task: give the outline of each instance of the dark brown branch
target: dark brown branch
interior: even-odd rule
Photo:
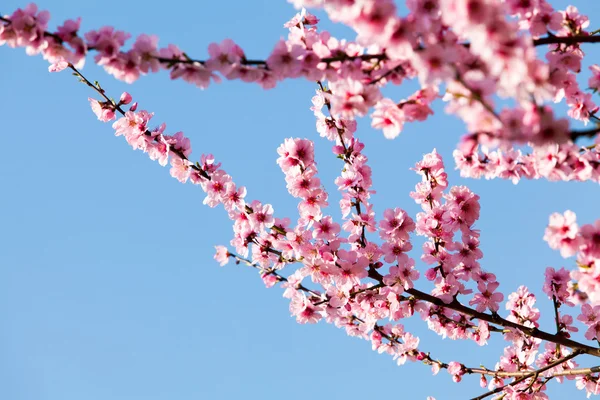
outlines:
[[[387,56],[383,53],[376,54],[366,54],[351,56],[345,54],[336,56],[322,58],[319,62],[328,63],[359,60],[365,61],[376,60],[386,60]],[[154,57],[160,62],[172,65],[179,64],[199,64],[204,65],[207,60],[202,60],[189,58],[183,59],[159,57]],[[241,65],[250,65],[267,67],[267,63],[266,60],[250,59],[250,60],[243,58],[240,62]],[[396,69],[392,70],[395,72]]]
[[[531,328],[505,319],[496,314],[490,314],[479,312],[474,309],[467,307],[455,300],[448,304],[444,303],[441,299],[413,288],[405,291],[418,299],[423,300],[441,307],[445,307],[490,323],[518,330],[527,335],[578,350],[582,353],[589,354],[600,358],[600,349],[590,346],[568,339],[561,335],[553,334],[535,328]]]
[[[498,393],[506,388],[506,387],[513,386],[526,380],[532,377],[537,377],[541,373],[557,366],[581,354],[578,350],[572,353],[543,367],[524,376],[506,385],[497,388],[491,391],[485,393],[479,396],[473,398],[470,400],[481,400],[493,394]]]
[[[103,89],[96,85],[91,83],[86,77],[82,75],[80,71],[75,68],[70,62],[69,67],[73,72],[80,80],[82,82],[102,96],[105,100],[112,108],[123,116],[126,114],[124,110],[110,98],[106,95]],[[195,170],[203,177],[208,180],[212,180],[205,170],[194,164],[190,162],[190,168]],[[185,155],[180,151],[176,149],[170,149],[171,152],[175,154],[182,159],[189,161]],[[147,130],[143,133],[147,136],[152,136],[152,133]]]
[[[600,357],[600,349],[577,342],[556,334],[552,334],[538,329],[525,326],[505,319],[496,314],[489,314],[477,311],[475,309],[465,306],[455,299],[449,303],[444,303],[441,299],[414,288],[405,291],[418,299],[425,301],[438,306],[447,308],[489,323],[515,329],[520,331],[527,335],[571,348],[582,353]],[[383,277],[379,272],[371,267],[368,272],[370,278],[383,283]]]
[[[567,37],[559,36],[549,36],[533,40],[534,46],[538,46],[550,44],[564,44],[571,45],[581,43],[600,43],[600,36],[582,35],[577,35],[575,36],[565,36]]]
[[[578,131],[579,130],[574,130],[570,132],[570,137],[572,141],[576,141],[578,138],[585,137],[589,137],[591,138],[595,136],[599,133],[600,133],[600,125],[599,127],[592,129],[588,130],[584,130]]]
[[[249,266],[259,270],[262,273],[275,276],[279,282],[288,282],[288,279],[284,276],[280,274],[273,269],[264,268],[258,264],[251,261],[234,253],[227,251],[229,257],[234,258],[238,262],[243,262]],[[295,287],[299,290],[303,291],[312,295],[316,297],[321,297],[321,294],[307,288],[301,284],[300,284]],[[296,262],[295,260],[292,262]]]

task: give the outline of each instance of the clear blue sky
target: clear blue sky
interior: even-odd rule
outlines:
[[[279,288],[267,290],[253,270],[233,264],[221,269],[213,260],[214,245],[228,244],[233,232],[224,210],[202,206],[203,192],[191,185],[180,185],[165,169],[113,136],[111,127],[96,120],[86,99],[94,94],[67,73],[49,75],[46,61],[3,46],[0,50],[0,112],[4,142],[0,173],[0,400],[131,400],[364,398],[424,399],[429,394],[441,399],[462,399],[482,393],[475,378],[466,377],[464,384],[456,385],[445,371],[433,378],[427,366],[412,363],[398,368],[390,357],[372,352],[367,342],[352,338],[329,324],[297,325]],[[225,82],[203,91],[182,82],[171,82],[165,72],[145,77],[131,86],[114,80],[90,62],[83,71],[92,80],[99,80],[113,97],[127,90],[171,132],[182,130],[192,139],[193,155],[212,152],[238,184],[248,186],[248,198],[273,203],[278,216],[296,216],[296,202],[287,194],[283,175],[275,163],[276,149],[285,137],[314,138],[321,179],[330,190],[333,216],[339,217],[334,179],[342,167],[315,131],[310,101],[316,85],[304,80],[288,81],[269,91],[238,82]],[[408,169],[435,146],[447,162],[452,185],[468,185],[481,196],[482,214],[477,226],[482,231],[483,267],[497,274],[505,294],[526,283],[539,296],[543,327],[552,330],[551,306],[540,291],[545,267],[573,266],[547,247],[542,237],[550,213],[572,209],[582,224],[597,220],[600,188],[592,183],[511,182],[463,180],[454,169],[451,154],[464,128],[460,121],[443,113],[443,103],[436,103],[435,114],[428,122],[408,124],[398,139],[389,142],[365,120],[359,121],[359,132],[374,171],[375,204],[378,215],[387,207],[403,207],[413,215],[419,210],[409,196],[418,177]],[[83,31],[109,24],[136,34],[158,34],[161,46],[174,42],[191,55],[205,57],[208,43],[231,37],[253,58],[265,57],[285,31],[282,24],[296,12],[284,0],[196,2],[173,0],[168,2],[47,0],[37,4],[52,12],[51,28],[68,18],[83,17]],[[421,336],[421,348],[446,361],[457,360],[473,365],[493,367],[506,343],[480,348],[472,343],[443,340],[425,329],[417,316],[405,324]],[[600,28],[600,10],[595,0],[582,0],[579,8],[590,15],[593,29]],[[586,398],[570,384],[552,385],[549,393],[561,397]],[[0,12],[6,14],[27,3],[13,0],[3,0]],[[352,39],[351,31],[325,22],[322,27]],[[397,99],[408,96],[415,88],[410,85],[391,94]],[[592,60],[599,61],[600,49],[587,46]],[[587,367],[593,360],[582,360]]]

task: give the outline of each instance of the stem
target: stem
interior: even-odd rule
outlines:
[[[339,128],[338,129],[336,124],[336,127],[340,142],[343,147],[344,151],[344,161],[350,163],[350,162],[347,158],[348,149],[344,141],[343,136],[343,129]],[[325,99],[325,105],[330,115],[330,119],[335,125],[335,120],[331,114],[331,105],[328,99],[326,97]],[[327,93],[331,93],[324,89],[325,88],[321,81],[316,81],[319,86],[320,91],[326,94]]]
[[[578,138],[585,137],[589,137],[591,138],[595,136],[599,133],[600,133],[600,126],[593,129],[585,130],[577,131],[579,130],[574,130],[570,132],[570,136],[572,141],[576,141]],[[600,36],[597,37],[600,38]]]
[[[448,308],[487,322],[498,325],[519,330],[527,335],[558,344],[571,348],[582,353],[589,354],[600,358],[600,349],[577,342],[566,338],[560,335],[548,333],[537,328],[531,328],[505,319],[496,314],[489,314],[477,311],[462,304],[455,299],[451,303],[447,304],[438,298],[413,288],[405,291],[416,298],[436,305],[442,307]]]
[[[82,82],[88,86],[93,89],[104,98],[107,102],[113,106],[115,110],[125,117],[126,112],[117,104],[105,94],[104,90],[91,83],[86,77],[82,75],[80,71],[75,68],[70,62],[69,67],[80,80]],[[208,180],[211,180],[211,178],[206,171],[190,162],[189,167],[199,172],[201,176]],[[171,152],[175,154],[182,159],[189,161],[185,155],[178,150],[174,149],[170,149]],[[152,136],[150,131],[147,130],[143,133],[147,136]]]
[[[398,65],[398,66],[389,70],[377,78],[374,79],[368,82],[369,85],[375,84],[395,73],[401,73],[405,74],[405,72],[404,68],[400,65]]]
[[[555,367],[581,354],[581,352],[577,350],[572,353],[566,356],[535,371],[531,372],[524,376],[510,383],[500,387],[476,397],[475,397],[470,400],[481,400],[488,396],[499,392],[505,389],[506,387],[513,386],[531,377],[537,377],[541,373],[545,371]]]
[[[344,151],[344,157],[342,158],[345,163],[350,165],[353,163],[349,157],[349,150],[344,141],[343,135],[344,129],[337,127],[336,121],[331,112],[331,105],[327,99],[325,99],[325,104],[328,110],[330,116],[330,120],[335,124],[340,142],[343,147]],[[367,244],[365,225],[363,224],[361,228],[361,233],[358,243],[364,248]],[[362,214],[361,207],[361,202],[359,197],[354,197],[355,201],[354,200],[353,204],[359,217]],[[316,81],[320,89],[324,93],[328,93],[325,89],[321,81]],[[353,187],[355,190],[357,188]]]
[[[600,36],[577,35],[575,36],[565,36],[567,37],[559,36],[549,36],[533,40],[534,46],[538,46],[550,44],[564,44],[571,45],[581,43],[600,43]]]
[[[557,332],[557,334],[560,334],[561,333],[560,322],[559,312],[558,310],[560,306],[560,304],[557,300],[555,296],[553,295],[552,297],[554,310],[554,314]]]
[[[514,372],[498,371],[485,368],[476,368],[463,366],[466,374],[479,374],[497,377],[517,377],[521,378],[513,382],[486,394],[482,397],[478,397],[472,400],[478,400],[500,391],[506,387],[518,384],[524,380],[557,366],[585,352],[576,349],[574,352],[550,364],[535,371],[518,371]],[[228,251],[228,256],[238,261],[243,262],[249,266],[259,270],[260,272],[275,275],[280,282],[288,282],[288,279],[274,270],[264,268],[248,259]],[[593,373],[600,372],[600,366],[586,368],[574,369],[562,371],[552,374],[552,377],[571,375],[585,375]],[[424,353],[426,358],[423,361],[427,364],[436,364],[443,368],[447,368],[448,364],[432,358],[428,353]],[[378,324],[373,329],[378,332],[385,338],[390,341],[399,344],[403,344],[399,340],[386,334]],[[386,286],[380,283],[371,287],[359,290],[351,294],[352,297],[370,290],[375,290]],[[296,288],[317,297],[322,297],[322,295],[300,284]],[[313,304],[314,306],[326,303],[330,300],[326,299]],[[355,316],[354,319],[361,323],[365,323],[361,319]]]
[[[600,349],[577,342],[556,334],[552,334],[538,329],[525,326],[505,319],[496,314],[489,314],[477,311],[462,304],[455,299],[451,302],[447,304],[438,298],[414,288],[412,288],[405,291],[418,299],[431,303],[440,307],[445,307],[490,323],[519,330],[527,335],[571,348],[582,353],[600,357]],[[383,282],[383,276],[378,272],[371,268],[369,271],[369,277],[379,282]]]
[[[229,251],[228,252],[229,257],[233,258],[239,262],[243,262],[249,266],[259,270],[261,272],[267,274],[273,275],[281,282],[288,282],[288,279],[274,270],[261,267],[259,264],[254,263],[250,260]],[[297,289],[305,292],[317,297],[323,297],[319,293],[307,288],[301,284],[297,286]]]

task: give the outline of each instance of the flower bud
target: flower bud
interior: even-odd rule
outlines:
[[[119,104],[123,104],[124,105],[129,104],[132,100],[132,96],[127,92],[123,92],[120,98]]]

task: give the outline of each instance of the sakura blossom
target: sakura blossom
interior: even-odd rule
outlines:
[[[371,344],[372,349],[401,365],[412,361],[429,365],[435,375],[443,368],[457,384],[467,375],[475,375],[486,392],[477,399],[497,394],[506,399],[547,399],[547,383],[571,380],[589,396],[600,393],[598,366],[578,367],[577,356],[600,357],[600,219],[578,225],[574,211],[554,212],[540,237],[562,256],[568,267],[546,267],[539,302],[532,288],[520,286],[510,294],[487,267],[481,242],[490,236],[477,224],[486,211],[484,199],[464,185],[453,186],[442,154],[436,150],[414,157],[414,189],[404,201],[415,202],[382,209],[374,203],[377,185],[387,184],[376,181],[360,129],[363,117],[387,139],[403,140],[399,133],[434,116],[434,107],[441,105],[465,125],[452,159],[463,178],[510,179],[515,185],[525,179],[600,182],[600,132],[595,95],[600,85],[600,66],[588,63],[582,44],[600,43],[598,31],[589,30],[590,20],[573,6],[558,11],[546,1],[440,0],[407,0],[402,13],[393,1],[292,0],[295,7],[321,7],[330,20],[343,23],[358,34],[355,40],[339,39],[320,27],[318,18],[304,8],[284,24],[288,35],[273,42],[265,59],[252,58],[231,38],[207,44],[206,58],[193,56],[174,44],[162,47],[158,36],[145,32],[133,39],[129,32],[107,25],[81,33],[82,19],[70,20],[50,31],[50,14],[32,4],[0,18],[0,44],[38,54],[50,63],[49,72],[69,70],[96,94],[88,99],[96,119],[111,123],[115,135],[165,168],[179,183],[191,182],[206,194],[202,202],[213,209],[222,205],[233,227],[229,246],[215,245],[214,260],[222,266],[232,262],[255,269],[266,288],[282,287],[291,314],[300,324],[330,324]],[[201,154],[194,162],[191,140],[182,132],[168,133],[166,123],[151,127],[155,113],[139,108],[129,90],[114,101],[99,84],[90,82],[80,70],[91,53],[95,63],[116,79],[132,84],[144,76],[166,70],[171,79],[181,79],[204,90],[221,81],[238,80],[271,90],[285,80],[301,78],[317,85],[311,100],[317,134],[328,141],[333,158],[339,159],[339,171],[329,181],[320,173],[314,136],[283,138],[275,162],[299,215],[285,217],[276,213],[275,203],[251,198],[252,192],[226,172],[212,154]],[[404,320],[417,316],[441,339],[471,341],[480,346],[500,338],[506,345],[493,364],[472,367],[457,360],[439,361]],[[411,81],[419,88],[401,95],[392,91]],[[550,327],[542,316],[544,300],[551,308]],[[579,82],[582,71],[591,71],[586,88]],[[413,215],[406,211],[415,206],[421,210]],[[565,112],[557,112],[556,104],[564,104]]]

